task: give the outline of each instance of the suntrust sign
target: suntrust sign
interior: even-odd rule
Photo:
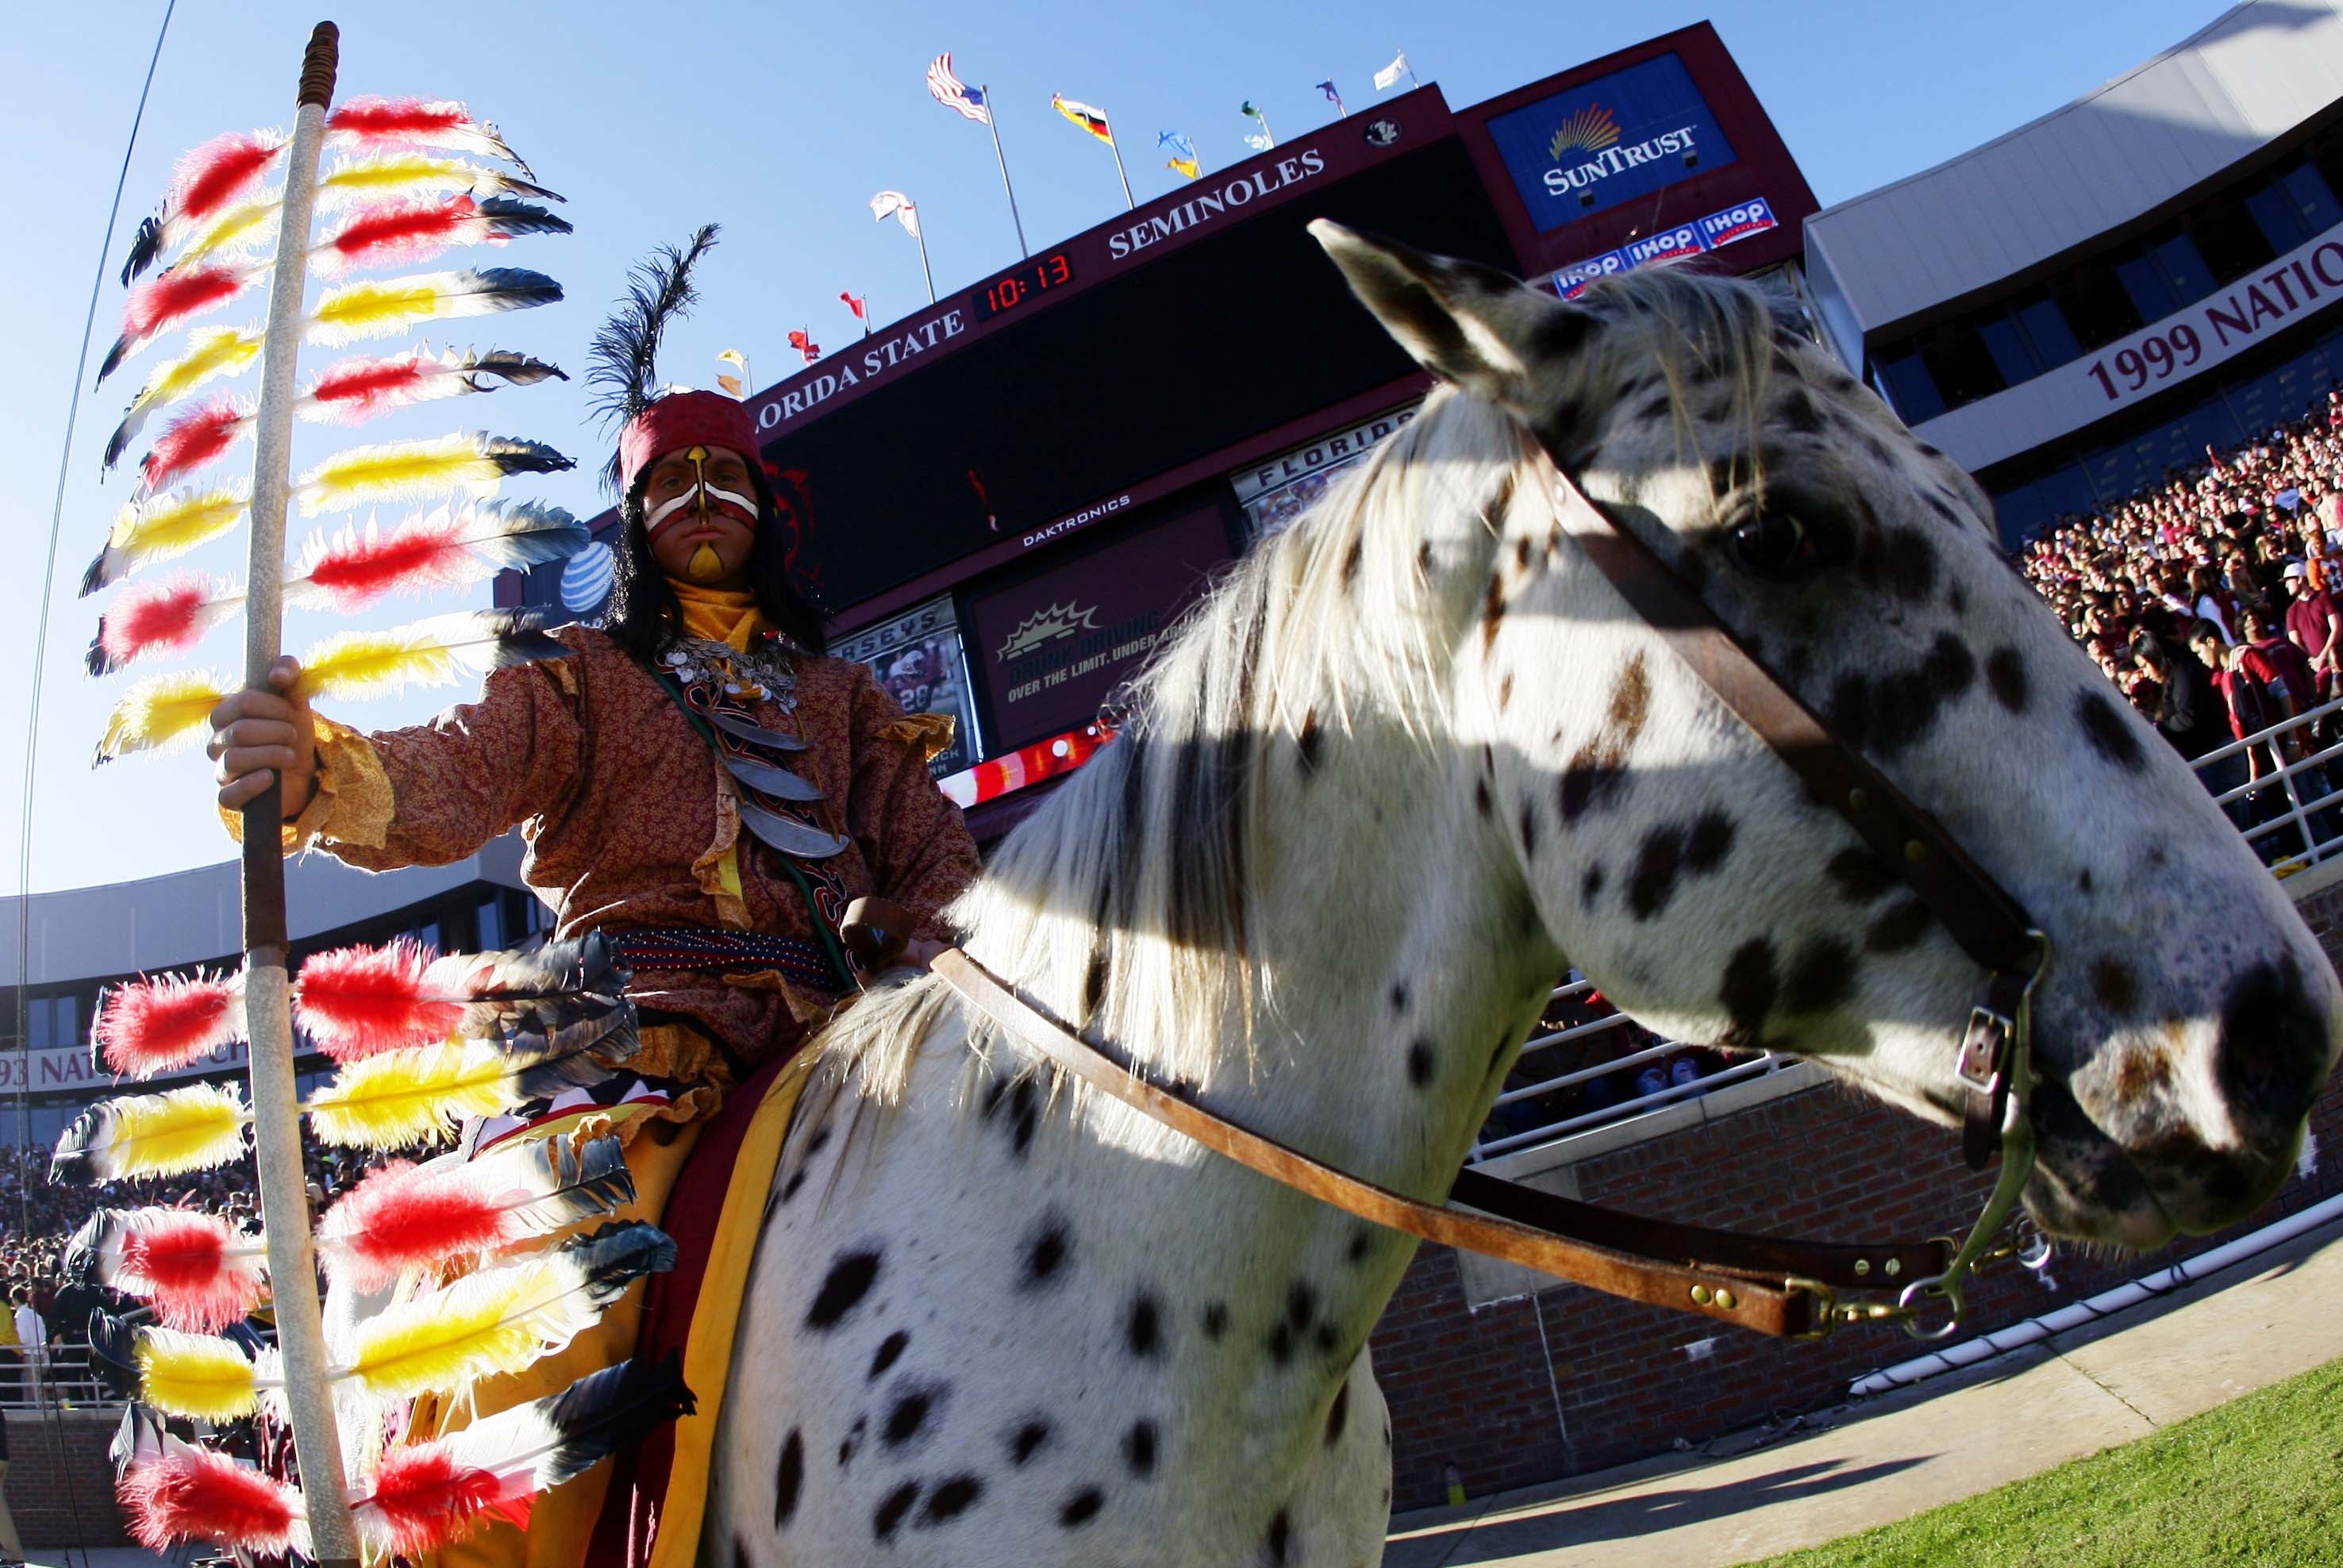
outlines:
[[[1538,231],[1548,232],[1624,201],[1651,194],[1700,172],[1733,163],[1736,156],[1679,57],[1671,52],[1488,121],[1488,129]]]

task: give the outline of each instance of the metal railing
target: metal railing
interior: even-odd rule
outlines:
[[[2233,759],[2244,758],[2250,775],[2245,782],[2217,791],[2215,799],[2238,825],[2244,837],[2281,878],[2343,852],[2343,699],[2314,708],[2208,752],[2190,764],[2211,787],[2219,780],[2207,775]],[[2318,729],[2338,736],[2333,744],[2321,743]]]
[[[0,1347],[0,1408],[12,1411],[37,1410],[55,1406],[69,1408],[119,1407],[123,1402],[93,1373],[87,1346],[52,1346],[37,1357],[26,1357],[19,1347]]]
[[[1723,1054],[1713,1049],[1657,1039],[1604,1060],[1534,1079],[1501,1091],[1467,1159],[1471,1162],[1625,1121],[1727,1085],[1766,1076],[1790,1065],[1790,1059],[1760,1052],[1680,1083],[1664,1080],[1659,1088],[1588,1105],[1584,1102],[1590,1084],[1698,1051],[1703,1055]],[[1627,1014],[1615,1012],[1536,1036],[1525,1043],[1513,1076],[1536,1070],[1535,1056],[1554,1047],[1625,1029],[1644,1032]],[[1592,994],[1593,982],[1581,979],[1564,983],[1552,991],[1548,1007]],[[1513,1106],[1534,1106],[1552,1120],[1529,1121],[1520,1113],[1503,1114]]]

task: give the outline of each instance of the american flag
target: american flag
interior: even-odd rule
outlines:
[[[953,74],[950,53],[947,51],[938,56],[929,68],[926,80],[929,90],[938,102],[975,122],[990,124],[990,112],[981,90],[967,86]]]

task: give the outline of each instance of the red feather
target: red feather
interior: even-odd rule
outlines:
[[[336,135],[367,147],[404,145],[482,153],[509,160],[528,175],[528,166],[504,143],[492,126],[474,119],[460,102],[364,96],[347,101],[328,116],[327,128]]]
[[[314,955],[301,966],[297,1008],[299,1022],[328,1057],[342,1062],[445,1040],[461,1022],[465,1010],[462,1000],[433,1000],[425,990],[425,975],[435,955],[412,939],[398,938],[380,948],[351,947]]]
[[[92,1032],[106,1064],[116,1073],[140,1078],[178,1068],[238,1038],[237,984],[234,979],[198,976],[167,976],[128,982],[107,990],[101,1000]]]
[[[168,204],[173,213],[189,219],[202,219],[226,207],[250,188],[283,148],[284,140],[273,132],[221,135],[187,152],[179,162]]]
[[[208,1450],[175,1443],[166,1457],[132,1465],[117,1483],[117,1495],[129,1519],[133,1537],[150,1549],[160,1553],[181,1542],[196,1539],[219,1541],[266,1556],[283,1555],[294,1543],[295,1525],[303,1523],[297,1491]]]
[[[143,462],[138,498],[157,493],[220,457],[247,431],[253,417],[251,410],[237,398],[223,397],[200,405],[176,418],[159,435]]]
[[[419,390],[437,366],[410,353],[380,359],[354,358],[342,361],[323,371],[307,394],[308,400],[332,410],[337,422],[355,424],[402,405]]]
[[[394,1554],[412,1559],[466,1534],[482,1512],[497,1503],[502,1483],[493,1472],[458,1462],[441,1443],[433,1442],[388,1450],[382,1457],[369,1503],[381,1520],[381,1540]]]
[[[407,1161],[394,1161],[370,1174],[334,1206],[331,1232],[349,1239],[325,1252],[328,1271],[366,1294],[388,1289],[407,1270],[500,1247],[508,1238],[509,1216],[478,1183],[460,1179],[462,1171],[433,1172]]]
[[[190,317],[222,305],[242,291],[256,274],[256,269],[222,264],[200,264],[173,268],[133,287],[126,301],[123,337],[126,342],[140,342],[169,328]]]
[[[264,1293],[257,1259],[228,1256],[236,1239],[226,1219],[192,1211],[150,1210],[140,1213],[126,1230],[120,1246],[123,1287],[151,1301],[164,1327],[195,1333],[216,1333],[247,1316]]]
[[[340,266],[419,264],[440,255],[452,245],[471,243],[468,226],[477,226],[478,206],[470,195],[460,193],[437,201],[379,205],[362,210],[320,247]]]
[[[422,591],[461,584],[476,575],[462,570],[476,559],[464,538],[470,516],[447,508],[412,519],[386,536],[346,528],[312,560],[305,562],[304,582],[330,598],[338,610],[361,608],[395,591]]]
[[[194,646],[213,627],[241,606],[243,596],[227,592],[201,575],[182,575],[161,583],[125,588],[101,618],[88,665],[93,675],[114,674],[131,661],[157,651],[182,651]]]

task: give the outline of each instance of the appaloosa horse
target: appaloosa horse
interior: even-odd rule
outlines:
[[[1406,1194],[1442,1195],[1559,970],[1574,964],[1637,1019],[1683,1038],[1796,1050],[1923,1117],[1949,1123],[1960,1103],[1947,1062],[1979,973],[1921,903],[1634,615],[1559,524],[1549,458],[1673,565],[1741,640],[2015,893],[2055,945],[2036,1003],[2033,1215],[2054,1232],[2141,1248],[2241,1217],[2282,1181],[2337,1050],[2338,981],[2288,900],[2175,753],[2127,708],[2001,557],[1984,495],[1743,285],[1656,269],[1598,285],[1579,303],[1320,224],[1319,236],[1383,326],[1446,383],[1408,428],[1289,532],[1262,542],[1159,656],[1125,732],[1011,839],[955,912],[970,954],[1039,1005],[1222,1114]],[[865,1564],[1368,1564],[1380,1560],[1390,1494],[1390,1427],[1363,1344],[1414,1247],[1228,1163],[1114,1102],[1065,1088],[923,976],[869,998],[836,1026],[779,1172],[725,1401],[702,1560],[715,1568]]]

